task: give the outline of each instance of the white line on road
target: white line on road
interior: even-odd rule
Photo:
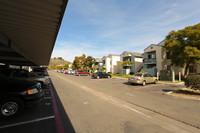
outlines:
[[[123,105],[124,107],[137,113],[148,118],[152,118],[151,117],[137,110],[130,107],[126,105]]]
[[[129,96],[133,96],[131,97],[135,96],[133,94],[125,93],[125,95]]]
[[[52,99],[52,97],[45,97],[42,99]]]
[[[46,117],[32,120],[23,122],[21,122],[13,124],[2,126],[0,128],[1,129],[10,127],[22,125],[31,123],[41,121],[50,119],[54,119],[56,117],[54,116],[48,116],[50,117]]]

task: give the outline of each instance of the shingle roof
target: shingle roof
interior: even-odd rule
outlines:
[[[124,51],[121,55],[125,53],[139,57],[142,57],[142,55],[143,54],[134,52]]]

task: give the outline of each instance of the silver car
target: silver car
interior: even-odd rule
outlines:
[[[155,85],[158,81],[157,77],[154,77],[149,74],[145,73],[137,73],[135,74],[127,80],[129,81],[127,82],[134,84],[142,84],[144,86],[148,83],[155,83]]]

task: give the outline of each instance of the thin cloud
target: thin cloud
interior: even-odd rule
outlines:
[[[72,61],[75,56],[79,56],[83,54],[90,55],[94,57],[101,57],[105,56],[109,54],[120,54],[124,51],[141,52],[148,46],[151,44],[156,44],[163,40],[168,33],[172,30],[176,30],[181,29],[187,26],[196,24],[200,22],[199,16],[200,12],[199,8],[200,2],[199,0],[173,0],[175,1],[164,0],[160,1],[156,0],[129,0],[125,1],[117,0],[72,0],[74,1],[69,1],[68,8],[66,12],[62,26],[53,52],[52,57],[56,57],[61,56],[67,60]]]

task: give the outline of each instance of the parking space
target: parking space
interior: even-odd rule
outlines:
[[[67,74],[65,75],[71,78],[69,79],[78,79],[82,80],[86,79],[89,82],[97,82],[99,83],[112,85],[117,87],[131,89],[141,92],[146,92],[158,94],[162,94],[162,95],[168,92],[181,89],[185,87],[184,84],[172,83],[159,82],[156,84],[151,83],[144,86],[136,84],[132,84],[128,83],[128,79],[126,79],[115,77],[108,79],[109,78],[94,79],[90,77],[92,76],[81,76],[67,75]],[[61,72],[60,75],[63,75]]]
[[[44,97],[42,102],[30,108],[25,109],[20,115],[15,117],[16,118],[12,118],[4,120],[0,120],[0,132],[3,133],[14,132],[16,131],[22,133],[28,133],[26,132],[32,133],[53,132],[57,131],[56,130],[54,119],[55,118],[52,106],[52,102],[50,90],[49,86],[44,90],[45,94],[45,97]]]
[[[93,79],[89,76],[83,76],[79,77],[76,77],[82,79],[86,79],[93,82],[101,82],[103,84],[110,84],[117,87],[124,88],[133,89],[139,91],[153,93],[160,94],[164,94],[171,91],[178,90],[185,87],[183,84],[167,83],[159,82],[156,84],[150,83],[152,84],[148,84],[144,86],[136,84],[132,84],[128,83],[128,79],[118,78],[116,77],[108,79],[108,78],[97,79]],[[70,74],[69,76],[71,76]]]

